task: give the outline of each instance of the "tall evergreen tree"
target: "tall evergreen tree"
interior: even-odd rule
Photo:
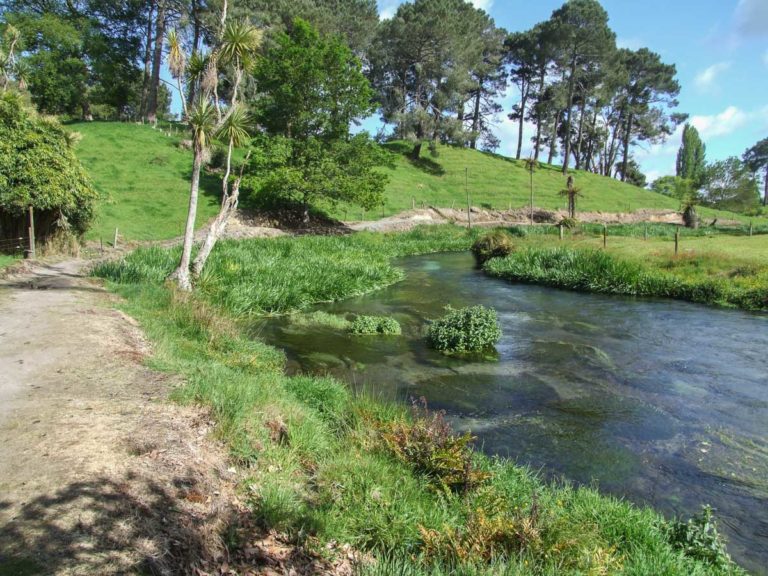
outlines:
[[[588,72],[607,58],[615,48],[615,35],[608,26],[608,15],[597,0],[571,0],[554,12],[551,19],[553,24],[559,49],[558,64],[564,74],[567,85],[565,115],[562,132],[564,144],[563,163],[563,173],[567,174],[570,160],[572,141],[574,99]]]
[[[764,171],[763,180],[764,191],[763,202],[763,206],[768,206],[768,137],[757,143],[746,151],[743,156],[743,160],[752,171],[757,175],[760,171]]]
[[[676,166],[676,173],[678,177],[689,180],[697,188],[701,187],[704,183],[706,172],[706,148],[704,144],[701,140],[697,129],[692,125],[686,124],[683,131],[681,147],[678,152]]]
[[[395,126],[395,136],[414,141],[413,158],[419,159],[423,143],[440,139],[455,142],[465,140],[463,120],[459,120],[459,109],[465,100],[464,96],[472,85],[470,72],[483,58],[483,34],[492,24],[488,15],[462,0],[416,0],[412,3],[401,4],[394,18],[384,21],[380,27],[371,55],[371,75],[384,121]]]

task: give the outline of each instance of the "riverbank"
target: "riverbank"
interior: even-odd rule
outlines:
[[[502,459],[484,457],[468,449],[465,438],[450,435],[437,415],[419,410],[410,415],[404,408],[351,394],[346,386],[329,378],[284,376],[282,352],[244,335],[239,318],[302,309],[313,303],[343,299],[396,282],[403,274],[389,263],[393,257],[468,248],[474,238],[461,229],[446,227],[394,235],[363,234],[345,237],[281,239],[223,243],[211,258],[211,265],[195,296],[180,294],[162,284],[176,257],[174,250],[139,250],[122,262],[104,264],[95,271],[126,299],[125,309],[140,321],[154,345],[153,368],[181,375],[187,383],[174,394],[179,402],[209,406],[217,423],[217,435],[230,446],[232,459],[248,473],[240,488],[256,522],[286,534],[302,547],[328,555],[344,552],[343,544],[380,562],[368,565],[367,572],[415,574],[446,573],[451,565],[469,573],[528,574],[600,573],[727,574],[740,573],[723,555],[683,543],[689,535],[710,546],[715,540],[697,524],[676,526],[655,513],[599,494],[596,490],[541,482],[534,473]]]

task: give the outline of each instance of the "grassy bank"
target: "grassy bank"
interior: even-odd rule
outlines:
[[[603,239],[587,230],[560,241],[555,236],[516,238],[517,251],[507,257],[490,261],[485,268],[489,274],[512,281],[542,284],[579,291],[644,296],[667,297],[702,303],[737,307],[750,310],[768,310],[768,236],[692,235],[681,237],[678,255],[674,255],[674,237],[660,234],[650,237],[648,241],[629,235],[629,230],[619,229],[617,236],[610,227],[607,248],[603,248]]]
[[[182,375],[187,383],[176,392],[177,401],[209,405],[217,422],[217,435],[231,447],[232,457],[246,475],[241,490],[258,524],[289,534],[297,544],[327,554],[326,542],[347,543],[379,560],[363,571],[373,574],[655,574],[678,575],[737,574],[739,570],[725,561],[710,533],[698,526],[672,525],[650,509],[642,509],[586,488],[543,483],[531,472],[502,459],[484,457],[470,449],[467,438],[452,436],[439,416],[353,396],[345,385],[326,377],[285,377],[281,351],[245,337],[234,318],[242,314],[284,311],[371,290],[400,277],[389,261],[392,257],[450,249],[467,249],[473,238],[456,228],[438,228],[397,235],[255,241],[222,245],[201,290],[192,297],[176,293],[161,283],[170,260],[154,249],[136,252],[121,263],[102,265],[97,271],[125,300],[124,309],[139,320],[154,345],[153,367]]]

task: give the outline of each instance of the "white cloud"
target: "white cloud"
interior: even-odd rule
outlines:
[[[768,67],[768,50],[766,50],[766,51],[763,55],[763,60],[764,64]]]
[[[642,39],[636,37],[632,37],[628,38],[619,37],[616,41],[617,46],[620,48],[625,48],[631,50],[637,50],[645,45]]]
[[[493,0],[470,0],[473,5],[477,8],[481,9],[487,12],[489,12],[493,4]]]
[[[743,35],[750,36],[764,36],[768,35],[768,1],[764,0],[739,0],[734,16],[734,21],[736,32]]]
[[[750,115],[735,106],[729,106],[721,113],[714,115],[697,115],[692,117],[690,121],[692,125],[696,127],[704,140],[729,134],[745,126],[750,119]]]
[[[695,83],[698,89],[702,91],[709,91],[718,88],[717,83],[718,77],[723,73],[727,71],[731,66],[731,62],[719,62],[707,68],[698,74],[695,79]]]
[[[378,5],[380,18],[383,20],[392,18],[395,14],[398,7],[404,0],[379,0]],[[493,5],[494,0],[470,0],[473,6],[483,10],[489,12]]]

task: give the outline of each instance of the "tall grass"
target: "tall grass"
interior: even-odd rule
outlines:
[[[529,247],[503,258],[492,259],[483,268],[491,275],[512,281],[541,284],[578,291],[639,296],[669,297],[701,303],[737,306],[745,309],[758,310],[768,310],[768,272],[757,268],[744,271],[744,275],[751,277],[746,282],[736,283],[732,278],[710,275],[703,277],[685,275],[642,264],[637,261],[617,257],[601,250],[587,249]],[[679,267],[677,263],[687,260],[670,261],[669,268]]]
[[[182,375],[186,383],[173,394],[178,401],[208,406],[217,422],[216,434],[229,445],[233,460],[247,472],[242,487],[254,519],[263,526],[283,532],[301,545],[327,552],[326,542],[348,543],[375,560],[362,568],[364,574],[665,574],[669,575],[740,574],[734,566],[717,567],[688,555],[669,540],[666,521],[656,513],[598,493],[595,489],[543,483],[533,472],[503,459],[472,454],[472,466],[481,480],[462,491],[437,489],[433,477],[391,449],[385,438],[387,430],[408,430],[411,420],[404,408],[353,395],[345,385],[331,378],[309,376],[285,377],[283,355],[272,347],[246,337],[231,318],[245,298],[227,299],[210,287],[195,295],[180,294],[161,282],[176,254],[151,248],[129,257],[123,263],[105,264],[97,271],[110,279],[110,287],[125,297],[125,309],[139,320],[154,344],[153,367]],[[247,275],[246,283],[276,283],[281,275],[308,284],[313,279],[289,268],[303,266],[301,259],[317,259],[306,265],[315,273],[335,275],[334,263],[350,274],[367,269],[353,259],[382,262],[395,255],[468,246],[472,239],[454,230],[433,230],[398,236],[293,240],[301,247],[293,251],[283,241],[251,242],[230,276],[222,277],[214,289],[221,290],[239,274]],[[264,296],[257,290],[246,295],[260,300],[247,310],[280,310],[307,300],[292,293]],[[338,287],[327,293],[328,281],[320,280],[325,289],[310,293],[302,283],[295,292],[319,298],[342,296]],[[376,272],[366,280],[369,288],[382,277]],[[363,289],[364,285],[349,281],[344,289]],[[429,456],[429,444],[412,447]],[[219,272],[227,263],[222,258],[213,269]],[[263,262],[273,262],[267,279]],[[237,253],[235,246],[226,245],[227,254]]]
[[[397,236],[367,233],[344,236],[305,236],[294,238],[260,239],[221,242],[211,256],[199,286],[200,291],[206,299],[238,317],[259,314],[278,314],[302,310],[315,303],[339,300],[368,292],[389,285],[402,279],[404,273],[390,263],[393,258],[422,253],[467,250],[480,231],[469,232],[456,226],[421,227]],[[179,259],[179,248],[169,249],[153,247],[136,250],[121,261],[103,263],[95,270],[97,275],[123,284],[138,283],[160,284],[172,272]]]

